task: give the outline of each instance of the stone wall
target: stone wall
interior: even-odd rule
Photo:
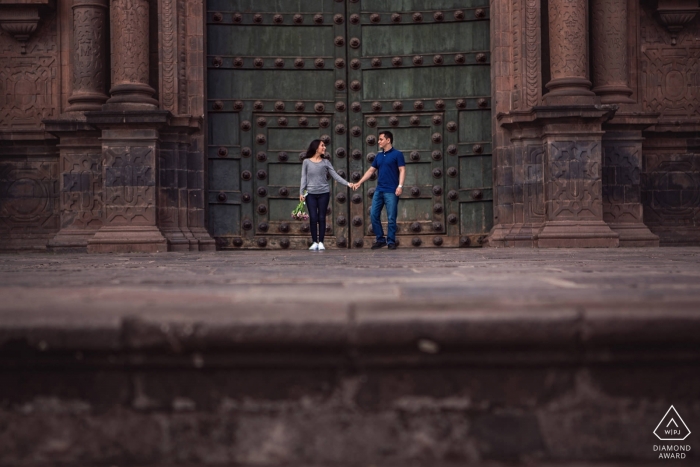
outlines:
[[[697,244],[700,240],[697,163],[700,122],[700,47],[695,39],[700,33],[700,20],[685,0],[637,3],[631,0],[583,0],[562,4],[557,0],[499,0],[491,3],[491,28],[494,165],[494,227],[488,243],[493,246],[651,246],[661,244]],[[203,122],[205,98],[204,0],[142,0],[141,23],[130,23],[139,44],[122,44],[121,29],[109,25],[129,18],[127,3],[73,0],[54,4],[48,0],[8,1],[0,3],[0,242],[4,250],[59,248],[87,249],[87,242],[101,229],[109,229],[104,220],[101,131],[112,131],[120,118],[89,117],[93,112],[165,111],[168,117],[147,118],[123,127],[154,129],[155,164],[157,186],[155,227],[171,249],[214,249],[206,224],[206,141]],[[577,106],[606,106],[600,115],[576,120]],[[562,29],[562,17],[570,13],[581,20]],[[582,200],[576,197],[577,188],[591,185]],[[557,147],[573,143],[572,150],[561,152]],[[578,209],[591,200],[591,208]],[[595,213],[584,219],[579,213]],[[590,153],[590,162],[580,159]]]
[[[35,25],[36,32],[26,37],[10,28],[0,28],[0,250],[44,249],[47,242],[59,230],[59,187],[58,178],[59,168],[57,138],[44,132],[43,119],[58,117],[60,110],[60,94],[61,90],[59,24],[58,16],[55,11],[45,10],[43,5],[30,6],[26,9],[0,11],[2,25],[9,21],[17,21],[26,17],[29,24]],[[41,7],[43,15],[39,17],[38,12]]]
[[[643,1],[640,8],[640,63],[639,86],[643,106],[645,110],[659,114],[658,124],[648,129],[644,134],[643,153],[644,158],[642,188],[644,204],[644,220],[653,232],[659,235],[662,245],[697,245],[700,241],[700,123],[700,44],[697,39],[700,35],[700,18],[695,17],[686,24],[677,25],[671,24],[665,25],[656,18],[653,5]],[[682,27],[676,34],[669,32],[669,27]]]
[[[179,0],[120,2],[72,0],[55,4],[42,0],[1,3],[0,7],[0,177],[0,249],[13,251],[23,249],[90,250],[89,243],[95,242],[94,251],[142,251],[150,249],[212,249],[214,244],[206,231],[204,208],[204,136],[202,129],[204,93],[203,2]],[[130,157],[145,146],[154,153],[148,158]],[[144,184],[146,174],[151,182]]]

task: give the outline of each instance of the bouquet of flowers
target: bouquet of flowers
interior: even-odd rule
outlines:
[[[302,200],[292,212],[292,219],[297,220],[308,220],[309,216],[305,209],[305,202],[303,201]]]

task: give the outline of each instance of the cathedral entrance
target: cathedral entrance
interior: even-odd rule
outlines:
[[[349,181],[359,181],[378,151],[377,136],[384,129],[394,133],[394,146],[405,154],[407,174],[399,206],[397,239],[401,247],[480,246],[493,223],[489,9],[487,0],[207,0],[207,89],[209,229],[221,248],[307,248],[309,223],[291,220],[291,212],[297,204],[301,169],[300,155],[314,138],[325,140],[329,158],[338,173]],[[340,247],[369,248],[374,238],[368,213],[376,181],[372,179],[355,192],[332,181],[326,244]]]

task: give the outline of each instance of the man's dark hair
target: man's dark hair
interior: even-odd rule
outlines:
[[[390,131],[386,130],[385,131],[381,131],[378,135],[378,136],[385,135],[385,138],[389,139],[391,144],[393,145],[393,135]]]

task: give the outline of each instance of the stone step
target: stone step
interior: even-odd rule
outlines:
[[[653,433],[672,405],[692,433],[700,427],[700,273],[698,249],[541,251],[521,250],[355,252],[334,250],[314,255],[304,252],[173,253],[146,255],[33,255],[0,257],[0,467],[92,466],[395,467],[514,467],[620,467],[700,464],[694,432],[682,441],[660,441]],[[685,460],[660,458],[659,446],[684,447]]]

